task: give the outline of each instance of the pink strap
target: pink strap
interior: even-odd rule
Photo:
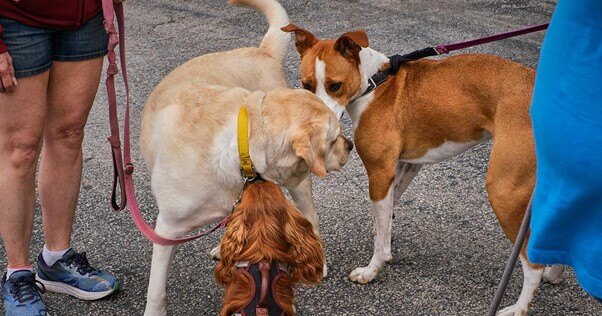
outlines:
[[[106,87],[109,106],[110,136],[108,140],[111,145],[114,169],[114,181],[112,191],[111,206],[115,211],[123,210],[127,205],[130,210],[130,214],[139,230],[152,242],[163,245],[175,245],[196,239],[209,234],[222,227],[227,225],[228,217],[209,230],[189,237],[174,239],[165,238],[158,235],[143,218],[135,196],[133,177],[134,168],[131,157],[130,128],[130,110],[129,89],[125,53],[125,28],[123,8],[122,3],[113,3],[113,0],[102,0],[104,19],[104,27],[109,36],[108,57],[109,64],[107,70]],[[121,67],[125,86],[126,102],[124,117],[123,156],[121,147],[115,87],[115,76],[118,72],[118,67],[116,61],[116,56],[114,48],[119,45]],[[117,202],[117,185],[121,194],[119,202]],[[115,16],[117,17],[118,33],[115,28]]]

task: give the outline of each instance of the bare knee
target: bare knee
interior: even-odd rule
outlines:
[[[55,124],[51,124],[45,128],[45,141],[47,145],[52,146],[58,145],[68,150],[79,151],[81,147],[84,137],[84,128],[86,120],[85,118],[74,117],[74,118],[67,119],[62,122]]]
[[[35,171],[37,165],[37,161],[41,145],[41,135],[33,133],[20,133],[8,137],[8,140],[4,149],[8,155],[10,163],[10,166],[26,175],[28,175]]]

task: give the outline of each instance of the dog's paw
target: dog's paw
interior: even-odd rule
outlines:
[[[564,274],[565,266],[561,265],[555,265],[551,266],[544,269],[544,272],[542,276],[543,281],[547,282],[548,283],[556,285],[561,283],[562,282],[564,278]]]
[[[166,311],[165,307],[161,308],[149,307],[147,306],[144,313],[144,316],[166,316]]]
[[[210,251],[210,255],[213,260],[219,261],[221,259],[220,246],[218,245]]]
[[[497,312],[495,316],[526,316],[527,314],[527,309],[521,307],[516,305],[512,305]]]
[[[323,270],[323,278],[326,278],[328,274],[328,268],[326,263],[324,263]]]
[[[351,272],[349,276],[350,280],[356,283],[362,284],[366,284],[372,281],[373,281],[376,276],[378,271],[374,270],[369,267],[358,267]]]

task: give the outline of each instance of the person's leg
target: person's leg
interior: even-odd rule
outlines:
[[[99,14],[78,29],[58,31],[53,34],[52,64],[48,86],[48,114],[45,122],[44,141],[39,177],[39,190],[44,223],[45,247],[37,262],[37,281],[44,285],[47,291],[68,294],[84,300],[93,300],[102,298],[115,292],[119,287],[119,282],[114,276],[91,266],[85,252],[79,253],[69,247],[81,180],[82,166],[82,144],[85,125],[99,85],[103,57],[107,52],[108,37],[103,27],[103,15]]]
[[[24,267],[30,265],[28,253],[31,240],[35,202],[35,173],[42,139],[44,122],[46,111],[46,96],[48,77],[48,71],[41,74],[25,78],[19,78],[18,85],[12,93],[0,93],[0,193],[0,232],[7,254],[9,267]]]
[[[65,62],[55,61],[51,67],[48,85],[48,110],[44,132],[44,143],[39,174],[39,191],[43,217],[45,242],[48,250],[53,251],[63,250],[69,248],[73,221],[80,188],[82,167],[82,144],[84,133],[84,127],[98,88],[104,58],[100,57],[95,59],[73,62]]]

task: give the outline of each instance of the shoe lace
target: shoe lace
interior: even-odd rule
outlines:
[[[43,284],[36,280],[31,276],[23,276],[14,281],[10,293],[15,296],[16,300],[23,304],[29,301],[33,303],[37,302],[40,298],[40,296],[35,294],[41,293],[45,293],[46,290]]]
[[[76,253],[63,261],[67,264],[71,266],[74,266],[81,275],[84,275],[88,273],[97,272],[101,272],[96,269],[90,266],[89,262],[86,256],[86,252],[82,252],[80,255],[80,253]]]

